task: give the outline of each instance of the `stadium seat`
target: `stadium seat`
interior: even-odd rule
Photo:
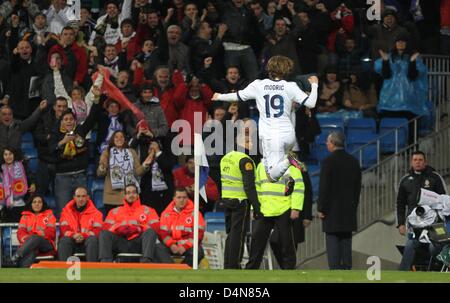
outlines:
[[[344,120],[341,118],[320,118],[318,119],[321,129],[322,133],[326,138],[330,132],[337,131],[344,133],[345,128],[344,127]]]
[[[24,156],[27,161],[29,169],[34,173],[38,172],[37,171],[38,163],[38,157],[37,150],[33,147],[29,148],[27,148],[23,149]]]
[[[347,138],[347,150],[360,162],[361,168],[365,169],[370,167],[376,164],[378,159],[377,144],[377,135],[368,133],[355,133]],[[370,145],[364,146],[370,142]]]
[[[53,209],[53,211],[56,207],[56,204],[54,196],[45,196],[44,198],[49,208]]]
[[[210,232],[219,231],[225,231],[225,217],[224,212],[206,212],[204,217],[205,219],[206,227],[206,231]]]
[[[376,123],[375,119],[371,118],[352,118],[347,121],[347,129],[346,134],[347,138],[358,134],[376,134]]]
[[[96,175],[96,171],[95,164],[91,163],[90,163],[87,168],[87,176],[90,177],[95,177]]]
[[[28,149],[36,147],[34,145],[33,137],[31,132],[26,132],[22,134],[21,141],[21,150]]]
[[[94,179],[92,184],[91,191],[91,199],[92,197],[94,203],[98,210],[99,209],[104,208],[103,200],[103,196],[104,180],[102,179]]]
[[[387,134],[381,138],[381,153],[391,153],[396,151],[396,135],[394,130],[398,128],[398,142],[397,151],[407,146],[408,130],[407,119],[403,118],[382,118],[380,124],[380,135]]]

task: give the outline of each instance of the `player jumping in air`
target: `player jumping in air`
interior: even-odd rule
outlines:
[[[272,182],[277,182],[283,175],[286,186],[286,195],[290,194],[294,187],[294,179],[290,177],[288,169],[291,164],[301,170],[301,163],[296,158],[292,150],[296,142],[295,127],[291,120],[291,115],[293,102],[312,108],[316,105],[318,85],[318,78],[314,76],[309,77],[308,80],[311,84],[311,92],[309,96],[299,88],[295,82],[288,82],[284,80],[292,70],[293,66],[293,61],[287,57],[281,56],[272,56],[269,61],[266,68],[270,79],[256,80],[249,84],[246,88],[235,93],[223,94],[215,93],[212,100],[217,100],[230,102],[256,99],[257,107],[259,111],[259,135],[262,142],[263,165],[264,165],[268,178]]]

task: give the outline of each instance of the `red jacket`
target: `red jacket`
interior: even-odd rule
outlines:
[[[130,205],[128,202],[124,201],[123,205],[115,208],[109,212],[103,226],[103,230],[108,230],[119,236],[123,236],[130,240],[140,236],[144,232],[151,227],[155,232],[159,234],[159,219],[158,215],[154,209],[144,205],[142,206],[139,198]]]
[[[77,83],[81,85],[83,82],[88,70],[88,61],[86,51],[81,47],[79,47],[76,43],[72,43],[71,49],[74,54],[76,61],[76,67],[77,65],[75,76],[73,80],[79,82]],[[68,64],[68,59],[63,47],[59,43],[50,48],[48,55],[48,60],[50,60],[52,54],[56,52],[62,56],[62,65],[64,66]]]
[[[43,237],[49,241],[55,250],[56,226],[56,219],[53,214],[52,210],[48,209],[40,213],[36,214],[30,211],[23,211],[22,216],[20,220],[17,233],[17,237],[21,246],[22,246],[29,237],[33,235],[38,235]]]
[[[441,0],[440,14],[441,16],[441,28],[446,27],[450,28],[450,0]]]
[[[211,99],[213,95],[213,91],[205,84],[201,85],[200,92],[200,98],[197,100],[192,99],[189,95],[189,88],[183,81],[176,89],[173,98],[175,104],[180,111],[180,119],[188,121],[191,127],[190,138],[191,139],[190,143],[183,142],[188,145],[194,145],[194,132],[196,131],[201,134],[204,122],[207,120],[208,110],[212,104]],[[196,121],[194,118],[194,114],[197,112],[201,113],[201,119]],[[198,129],[195,129],[194,126],[197,126]],[[183,138],[183,141],[187,139],[188,138]]]
[[[81,233],[84,238],[86,238],[90,236],[94,236],[98,237],[103,225],[102,214],[95,206],[91,200],[88,200],[86,207],[81,213],[75,209],[76,204],[75,200],[71,200],[63,209],[61,214],[60,223],[60,237],[72,237],[76,233]]]
[[[161,107],[164,113],[166,120],[170,129],[172,123],[178,119],[178,110],[173,99],[174,98],[175,88],[182,83],[184,83],[183,75],[177,70],[173,72],[172,79],[173,87],[170,87],[162,92],[156,85],[153,91],[153,95],[159,98]],[[141,68],[137,68],[134,73],[134,79],[133,84],[135,87],[139,87],[145,83],[152,83],[152,80],[144,80],[144,70]]]
[[[173,176],[175,188],[184,188],[188,186],[194,186],[194,175],[190,174],[186,167],[181,167],[173,171]],[[219,198],[219,194],[217,186],[213,180],[208,176],[206,187],[206,194],[209,202],[216,202]]]
[[[140,52],[142,45],[140,45],[139,40],[137,36],[133,36],[135,37],[130,38],[126,50],[127,50],[127,54],[126,59],[127,57],[127,62],[130,63],[136,55],[136,54]],[[122,51],[122,43],[121,39],[119,39],[115,46],[116,50],[118,54]]]
[[[174,244],[180,246],[182,246],[187,250],[193,247],[194,230],[194,203],[189,199],[186,205],[180,213],[175,208],[175,203],[173,200],[161,214],[160,231],[160,235],[163,242],[167,247],[169,247]],[[199,211],[199,229],[198,233],[199,239],[199,244],[202,241],[205,229],[205,223],[202,215]]]

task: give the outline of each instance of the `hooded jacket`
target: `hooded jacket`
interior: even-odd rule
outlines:
[[[76,209],[76,203],[74,199],[73,199],[64,207],[61,214],[60,223],[60,237],[67,237],[71,238],[75,233],[81,233],[85,239],[90,236],[94,236],[98,237],[103,225],[102,213],[96,208],[93,202],[89,199],[84,210],[80,212]]]
[[[22,216],[20,220],[17,233],[17,237],[21,246],[22,246],[29,237],[33,235],[37,235],[43,237],[50,242],[54,250],[56,249],[55,243],[56,233],[56,219],[51,209],[46,210],[36,214],[31,211],[23,211]]]

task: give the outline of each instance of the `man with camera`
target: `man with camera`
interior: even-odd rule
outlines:
[[[417,205],[417,198],[422,188],[432,191],[438,194],[446,194],[447,192],[444,180],[434,169],[427,165],[425,154],[421,151],[416,151],[412,153],[411,160],[411,168],[408,174],[403,177],[400,182],[397,198],[397,216],[399,233],[402,235],[407,235],[407,239],[402,259],[399,270],[410,271],[413,264],[416,251],[419,248],[420,244],[418,237],[414,237],[413,229],[407,230],[406,223],[406,218],[413,210]]]

